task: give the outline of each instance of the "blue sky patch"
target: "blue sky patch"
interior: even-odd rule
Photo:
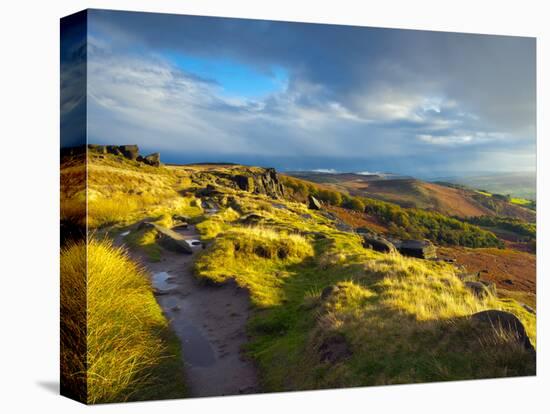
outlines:
[[[288,72],[281,67],[273,67],[266,70],[261,70],[246,64],[224,58],[209,58],[199,57],[181,54],[167,54],[168,59],[179,68],[184,71],[208,80],[214,81],[222,88],[222,95],[242,97],[251,99],[264,97],[272,93],[286,89],[288,80]]]

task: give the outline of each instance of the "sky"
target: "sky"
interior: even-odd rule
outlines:
[[[90,10],[87,21],[87,86],[86,93],[88,142],[103,144],[138,144],[143,152],[159,151],[164,162],[232,162],[273,167],[283,170],[382,171],[419,176],[464,175],[475,172],[534,171],[536,152],[536,132],[535,39],[529,38],[253,20]]]

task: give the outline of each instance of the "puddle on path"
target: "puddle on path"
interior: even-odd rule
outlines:
[[[152,283],[154,288],[160,291],[164,291],[169,290],[172,286],[172,284],[170,280],[169,282],[170,276],[168,273],[163,271],[164,272],[158,272],[153,274]]]

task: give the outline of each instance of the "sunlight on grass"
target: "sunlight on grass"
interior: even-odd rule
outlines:
[[[70,336],[79,337],[86,332],[87,352],[87,402],[92,403],[122,401],[139,399],[139,393],[151,393],[151,389],[166,381],[156,377],[155,372],[168,355],[166,338],[168,325],[153,295],[146,275],[142,269],[128,258],[124,250],[115,247],[108,241],[99,241],[91,239],[86,250],[84,244],[72,245],[63,250],[61,258],[63,282],[67,292],[83,290],[83,276],[87,265],[87,324],[83,331],[76,332],[69,330]],[[174,382],[178,381],[177,369],[169,374]],[[180,395],[184,392],[179,378]],[[160,391],[156,398],[162,398],[164,391]]]

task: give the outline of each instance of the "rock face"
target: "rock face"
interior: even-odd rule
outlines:
[[[153,166],[157,167],[161,165],[160,160],[160,153],[154,153],[144,157],[139,154],[139,147],[136,145],[122,145],[118,146],[112,145],[106,145],[88,144],[87,149],[92,152],[99,154],[110,154],[120,156],[133,161],[138,161]],[[68,154],[78,150],[73,149],[64,149]],[[77,148],[81,148],[83,153],[86,146],[76,147]]]
[[[472,320],[488,325],[491,329],[501,329],[513,335],[527,350],[535,352],[534,348],[530,341],[522,322],[514,315],[508,312],[497,310],[487,310],[475,314],[471,316]]]
[[[263,194],[273,198],[280,198],[284,197],[285,189],[284,191],[284,186],[280,180],[275,169],[271,168],[266,168],[260,173],[241,174],[233,176],[232,179],[236,186],[240,190],[258,194]]]
[[[160,165],[160,153],[153,153],[149,155],[148,155],[143,158],[143,162],[151,166],[159,167]]]
[[[314,210],[320,210],[322,209],[322,205],[320,201],[315,198],[314,196],[310,195],[308,197],[308,208]]]
[[[429,240],[404,240],[399,243],[396,243],[396,247],[398,251],[402,254],[406,256],[415,257],[425,259],[437,259],[437,253],[436,248]]]
[[[119,146],[118,149],[123,156],[131,160],[136,160],[139,155],[139,149],[137,145],[122,145],[124,146]]]
[[[396,253],[397,251],[395,245],[386,239],[380,236],[369,234],[362,234],[363,242],[363,247],[371,249],[379,252],[388,253]]]

